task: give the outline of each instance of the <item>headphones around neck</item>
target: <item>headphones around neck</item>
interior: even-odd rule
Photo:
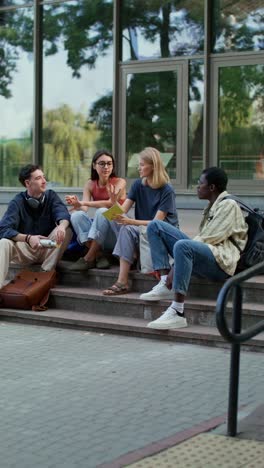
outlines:
[[[28,194],[26,194],[26,200],[31,209],[37,209],[44,204],[45,198],[45,193],[43,193],[40,198],[36,198],[28,196]]]

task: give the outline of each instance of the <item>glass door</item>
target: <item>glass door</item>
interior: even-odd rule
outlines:
[[[264,59],[256,56],[255,61],[252,57],[236,61],[232,60],[216,60],[213,67],[213,80],[214,86],[212,103],[214,110],[212,133],[212,153],[214,157],[214,163],[226,170],[230,179],[238,186],[242,187],[255,185],[264,180],[264,121],[263,117],[264,101]]]
[[[163,65],[138,65],[123,67],[122,72],[122,97],[121,120],[122,136],[120,140],[123,165],[122,172],[128,178],[138,178],[138,153],[146,147],[151,146],[159,150],[167,171],[172,181],[178,185],[183,181],[183,166],[182,162],[186,153],[186,144],[183,140],[183,129],[187,127],[187,116],[183,110],[188,108],[183,101],[188,98],[188,86],[183,93],[183,63]]]

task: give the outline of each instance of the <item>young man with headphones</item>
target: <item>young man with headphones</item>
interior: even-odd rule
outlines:
[[[11,201],[0,223],[0,288],[3,286],[9,267],[11,261],[18,264],[25,266],[32,264],[41,264],[41,270],[48,271],[54,269],[62,256],[70,241],[72,236],[72,232],[70,226],[70,216],[66,207],[57,194],[52,190],[46,190],[46,179],[40,167],[36,165],[30,164],[21,169],[19,175],[19,181],[26,187],[26,191],[18,194]],[[55,241],[59,248],[46,248],[41,245],[41,239],[49,239]]]

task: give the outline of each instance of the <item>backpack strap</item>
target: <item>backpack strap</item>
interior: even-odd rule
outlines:
[[[223,197],[221,201],[222,201],[226,199],[231,199],[237,202],[241,209],[249,213],[256,214],[256,211],[252,208],[244,203],[242,200],[237,197],[233,195],[229,195],[225,197]]]
[[[255,213],[255,212],[252,208],[247,205],[241,200],[237,197],[233,195],[229,195],[227,196],[222,198],[221,202],[222,201],[226,199],[231,199],[237,202],[237,203],[240,207],[240,208],[248,213]],[[235,240],[231,235],[229,238],[229,239],[238,250],[240,254],[244,251],[239,247],[239,246]]]
[[[238,250],[240,253],[240,255],[243,251],[239,246],[233,237],[232,236],[228,238],[230,239],[230,240],[233,244]]]

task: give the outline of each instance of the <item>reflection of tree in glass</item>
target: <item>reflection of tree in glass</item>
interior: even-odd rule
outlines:
[[[43,34],[44,44],[44,52],[46,56],[57,54],[59,39],[63,38],[64,48],[67,52],[67,64],[71,67],[74,77],[80,77],[82,66],[94,67],[97,58],[106,54],[113,41],[113,15],[111,2],[104,0],[87,0],[74,5],[70,3],[62,5],[45,6]],[[18,47],[27,52],[33,52],[33,19],[31,15],[32,9],[19,9],[12,11],[0,11],[0,54],[1,80],[0,85],[3,89],[1,94],[10,98],[10,85],[12,81],[12,74],[16,69],[16,60],[18,56]]]
[[[224,155],[226,161],[230,161],[228,164],[228,169],[241,172],[241,177],[247,178],[252,177],[255,170],[256,160],[263,144],[264,128],[262,114],[264,103],[264,79],[263,66],[259,65],[249,65],[224,68],[220,69],[219,114],[219,154],[221,159]],[[244,173],[242,173],[242,167],[241,160],[244,156],[248,161],[244,165]],[[240,165],[239,169],[236,165]]]
[[[106,0],[87,0],[74,4],[70,3],[61,5],[57,5],[45,6],[44,25],[44,45],[45,55],[52,55],[58,52],[58,40],[63,37],[64,48],[67,52],[67,63],[73,71],[73,77],[81,77],[81,67],[86,66],[93,68],[98,58],[106,55],[107,51],[112,44],[113,40],[113,10],[112,3]]]
[[[11,87],[13,76],[17,68],[17,62],[19,58],[19,49],[32,53],[33,47],[33,24],[31,14],[31,9],[20,9],[13,11],[0,11],[0,95],[6,98],[10,98],[12,96]]]
[[[111,148],[112,144],[112,93],[108,93],[110,94],[104,96],[93,103],[90,110],[89,117],[89,122],[95,124],[96,128],[100,129],[100,135],[97,141],[97,146],[105,148]]]
[[[20,182],[18,180],[18,173],[21,167],[31,161],[32,157],[32,153],[31,138],[26,136],[21,138],[6,140],[0,140],[0,186],[14,186],[12,187],[20,186]]]
[[[45,56],[54,55],[59,51],[60,44],[62,44],[67,53],[67,64],[72,70],[73,77],[80,79],[82,67],[94,68],[97,58],[105,55],[112,44],[113,14],[111,1],[93,0],[76,4],[70,3],[44,6],[43,24],[43,47]],[[81,170],[85,162],[83,156],[95,152],[95,144],[100,134],[93,124],[87,121],[87,116],[81,116],[73,113],[69,107],[65,106],[56,110],[52,110],[44,112],[44,167],[50,179],[68,185],[75,183],[83,186],[83,174]],[[32,52],[33,42],[33,28],[32,9],[19,9],[12,11],[0,11],[0,94],[7,98],[12,96],[11,87],[14,74],[17,70],[17,63],[21,55],[20,51]],[[106,113],[111,116],[112,105],[111,98],[107,96],[93,106],[94,112],[99,107],[105,106],[104,120],[98,115],[96,119],[103,132],[108,128],[108,133],[105,133],[105,138],[111,149],[111,139],[109,135],[109,129],[112,125],[105,121]]]
[[[264,92],[264,78],[263,67],[262,65],[228,67],[220,69],[220,119],[219,123],[221,130],[225,131],[242,125],[246,126],[249,122],[252,102],[259,98],[263,98]]]
[[[127,145],[131,154],[139,152],[142,147],[149,146],[154,146],[162,152],[168,151],[175,152],[176,132],[176,93],[177,79],[174,72],[156,72],[154,73],[144,73],[132,75],[127,92]]]
[[[123,40],[129,45],[130,57],[127,59],[138,59],[140,51],[138,51],[137,37],[139,33],[146,41],[153,44],[156,40],[159,45],[159,50],[155,55],[163,57],[196,53],[203,49],[203,12],[204,4],[203,0],[198,0],[195,2],[189,0],[181,1],[183,0],[170,1],[166,0],[160,1],[150,0],[142,2],[141,0],[127,0],[122,2],[122,18]]]
[[[45,5],[44,10],[44,23],[43,28],[44,50],[45,56],[57,54],[60,40],[67,52],[67,65],[72,68],[73,77],[80,77],[82,66],[94,67],[98,58],[106,54],[113,41],[113,3],[106,0],[87,0],[82,2],[59,5]],[[192,7],[190,1],[157,2],[156,0],[149,0],[143,3],[136,0],[132,2],[127,2],[123,9],[123,18],[124,26],[140,27],[144,35],[151,43],[158,36],[162,57],[169,56],[169,45],[171,38],[178,28],[170,22],[172,12],[185,8],[185,21],[193,22],[201,22],[201,0]],[[25,14],[27,10],[22,9],[12,12],[2,12],[2,23],[8,25],[0,28],[0,39],[4,47],[0,48],[0,53],[5,59],[2,75],[5,79],[1,79],[2,92],[6,97],[10,97],[10,86],[16,65],[17,47],[32,53],[32,41],[33,19]],[[105,96],[92,106],[90,117],[96,120],[105,137],[104,143],[108,145],[110,141],[109,130],[109,123],[112,112],[112,103],[109,96]],[[132,47],[131,49],[131,58],[134,58]],[[179,43],[179,54],[182,47]]]
[[[263,0],[256,0],[253,2],[249,2],[245,0],[219,0],[213,3],[213,14],[214,18],[212,31],[213,35],[213,49],[218,52],[225,52],[229,50],[263,50],[264,46],[263,35],[263,25],[264,15]]]
[[[80,113],[76,113],[68,106],[64,105],[59,108],[45,111],[43,115],[43,130],[44,152],[43,164],[46,175],[50,181],[55,181],[59,184],[70,186],[81,186],[87,178],[87,171],[89,167],[89,163],[96,147],[96,143],[99,133],[94,124],[87,124],[86,120],[86,116]]]
[[[189,143],[188,147],[189,151],[188,164],[188,169],[189,179],[192,184],[196,184],[203,167],[203,127],[204,123],[203,114],[204,94],[203,92],[204,70],[203,61],[199,60],[193,60],[190,62],[189,75]]]
[[[63,37],[64,46],[68,55],[67,62],[73,71],[73,76],[80,77],[82,66],[94,67],[98,58],[106,54],[113,41],[112,32],[112,2],[102,1],[87,1],[73,5],[69,4],[54,6],[45,6],[44,24],[45,54],[51,55],[57,52],[59,38]],[[122,2],[122,13],[123,29],[130,27],[140,27],[147,39],[151,42],[158,36],[162,57],[170,55],[169,50],[171,39],[177,28],[170,24],[171,13],[185,7],[185,19],[190,27],[192,22],[201,22],[202,1],[200,0],[193,6],[190,1],[176,1],[172,2],[151,0],[144,2],[135,0],[131,2]],[[111,147],[112,113],[112,96],[108,94],[95,101],[90,110],[89,121],[96,122],[101,132],[100,144],[107,147]],[[130,45],[131,59],[136,59],[132,45]],[[178,55],[185,48],[178,42]],[[131,136],[132,141],[135,136],[134,132]],[[158,14],[162,8],[162,15]],[[153,99],[158,97],[156,93]],[[178,28],[182,27],[179,22]],[[198,41],[194,41],[196,46]],[[135,90],[135,95],[139,91]],[[145,122],[146,127],[149,122]],[[146,119],[148,111],[145,115]]]

